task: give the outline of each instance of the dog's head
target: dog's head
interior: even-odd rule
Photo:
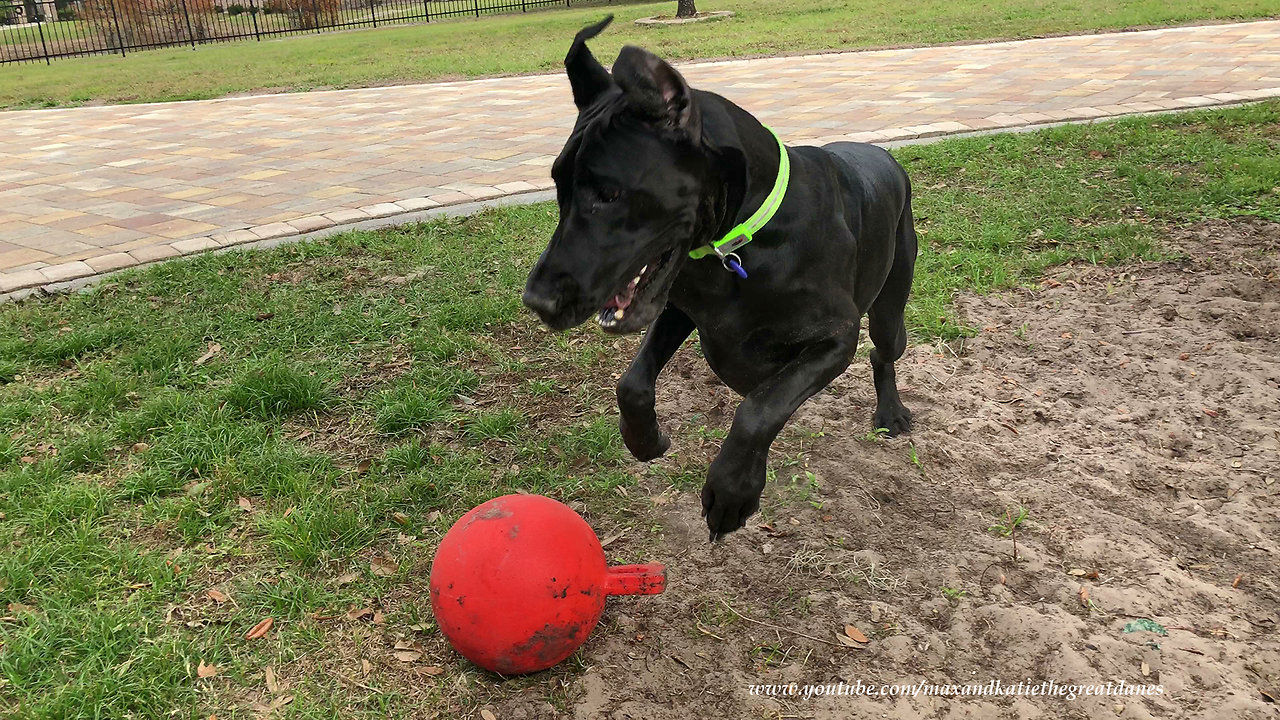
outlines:
[[[622,48],[610,75],[584,44],[608,25],[611,17],[578,33],[564,61],[579,115],[571,136],[552,167],[559,207],[559,223],[528,279],[522,300],[551,328],[561,330],[576,326],[595,314],[602,329],[612,333],[636,332],[650,324],[664,307],[673,282],[694,243],[709,209],[705,189],[710,167],[702,142],[701,115],[690,86],[672,66],[648,52],[632,46]]]

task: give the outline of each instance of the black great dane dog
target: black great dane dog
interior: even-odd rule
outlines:
[[[759,507],[770,446],[796,408],[846,370],[855,355],[862,314],[867,314],[877,406],[872,425],[894,434],[910,430],[911,416],[898,397],[894,366],[907,344],[904,316],[917,252],[907,173],[885,150],[858,142],[786,149],[771,130],[723,96],[692,89],[672,66],[643,49],[624,46],[609,74],[584,44],[609,24],[611,17],[578,33],[564,61],[579,115],[571,135],[552,168],[559,208],[559,224],[528,278],[523,300],[551,328],[562,331],[594,317],[607,333],[649,332],[617,389],[621,434],[630,452],[643,462],[661,456],[670,446],[655,414],[655,382],[662,368],[696,328],[708,366],[743,399],[702,491],[703,512],[713,541],[739,528]]]

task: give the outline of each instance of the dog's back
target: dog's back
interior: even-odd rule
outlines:
[[[898,207],[900,214],[907,209],[910,197],[910,181],[904,169],[888,151],[876,145],[854,142],[836,142],[821,147],[835,157],[846,185],[846,192],[859,199],[861,203],[874,202]]]

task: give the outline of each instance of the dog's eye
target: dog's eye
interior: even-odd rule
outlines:
[[[620,197],[622,191],[615,189],[603,189],[599,191],[599,199],[604,203],[611,203],[617,201]]]

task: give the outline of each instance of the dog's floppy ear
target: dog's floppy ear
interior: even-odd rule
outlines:
[[[575,104],[579,110],[586,108],[603,92],[611,86],[612,80],[609,74],[587,48],[586,41],[596,36],[610,24],[614,16],[611,14],[598,23],[584,28],[577,33],[564,61],[572,89]]]
[[[678,71],[668,63],[649,52],[635,46],[624,46],[613,66],[614,79],[623,90],[630,106],[643,115],[663,125],[682,131],[695,140],[700,137],[700,114],[693,100],[692,90]]]

